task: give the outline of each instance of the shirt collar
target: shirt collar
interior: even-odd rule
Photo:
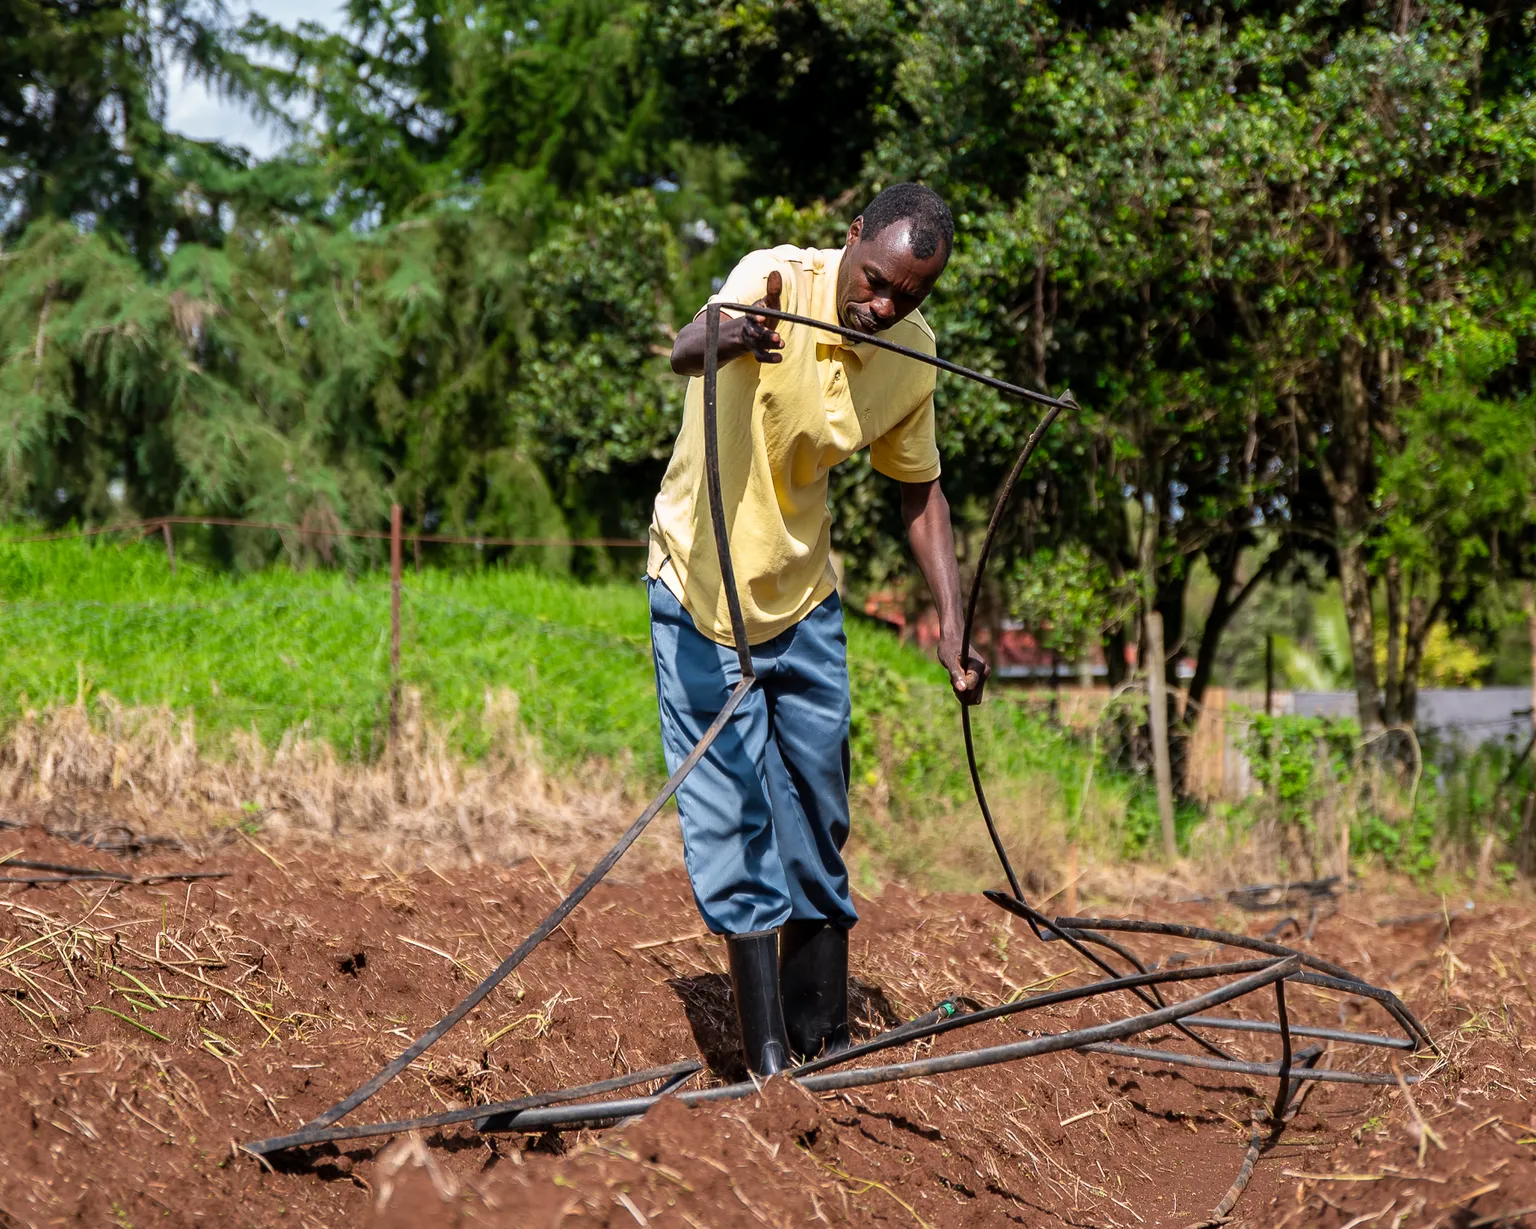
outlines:
[[[838,272],[845,249],[813,249],[811,264],[813,274],[809,315],[824,321],[840,323],[837,312],[837,288]],[[816,343],[845,349],[862,359],[867,349],[850,343],[840,335],[822,327],[816,330]]]

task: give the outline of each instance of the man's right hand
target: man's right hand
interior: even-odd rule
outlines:
[[[760,363],[781,363],[784,343],[771,318],[754,313],[738,317],[721,319],[718,362],[722,365],[749,354]],[[686,376],[697,376],[703,374],[705,345],[705,318],[701,315],[682,329],[675,340],[670,362],[675,373]],[[782,275],[776,269],[768,274],[764,295],[752,305],[781,311]]]
[[[751,354],[759,363],[778,363],[782,361],[783,340],[773,327],[774,322],[771,318],[759,315],[747,315],[727,322],[733,327],[729,348],[723,335],[721,341],[721,360],[728,361],[743,354]],[[765,296],[754,302],[754,307],[764,307],[776,311],[781,310],[782,276],[775,269],[767,276]]]

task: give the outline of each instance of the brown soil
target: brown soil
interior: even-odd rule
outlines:
[[[636,1124],[603,1132],[483,1137],[462,1128],[317,1148],[264,1167],[234,1144],[291,1129],[361,1082],[470,989],[553,905],[574,874],[537,863],[404,873],[332,854],[236,841],[211,853],[157,848],[133,856],[84,847],[34,827],[0,833],[0,855],[149,872],[186,868],[229,870],[230,878],[189,883],[5,888],[0,909],[0,1225],[337,1225],[636,1226],[1187,1226],[1205,1221],[1239,1170],[1253,1121],[1274,1095],[1269,1081],[1074,1054],[820,1097],[778,1080],[751,1099],[692,1109],[668,1101]],[[1535,911],[1490,901],[1454,919],[1380,928],[1373,922],[1439,906],[1403,893],[1357,892],[1319,924],[1310,948],[1400,992],[1450,1058],[1407,1104],[1400,1090],[1317,1085],[1277,1145],[1265,1152],[1229,1223],[1256,1226],[1536,1226]],[[347,1121],[400,1117],[512,1097],[699,1055],[710,1065],[699,1083],[739,1077],[720,948],[702,932],[683,877],[673,870],[638,883],[602,886],[470,1019]],[[853,950],[859,1025],[866,1034],[960,993],[983,1003],[1084,978],[1077,959],[975,896],[920,895],[893,887],[863,908]],[[1131,1000],[1074,1004],[995,1022],[895,1052],[896,1058],[988,1045],[1131,1013]],[[1324,992],[1295,986],[1289,996],[1295,1020],[1391,1031],[1387,1017]],[[1274,918],[1203,906],[1139,903],[1119,911],[1263,932]],[[1384,1052],[1336,1051],[1325,1062],[1386,1070]],[[1237,1036],[1229,1047],[1254,1059],[1274,1057],[1274,1039]],[[1138,943],[1148,958],[1204,945]],[[1171,1032],[1140,1043],[1185,1047]]]

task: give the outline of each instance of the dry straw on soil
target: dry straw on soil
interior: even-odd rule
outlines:
[[[477,719],[491,752],[474,762],[455,750],[449,731],[426,718],[418,692],[403,694],[396,736],[386,754],[373,762],[348,761],[301,726],[270,747],[253,732],[239,733],[212,752],[200,742],[195,717],[168,708],[127,708],[102,692],[85,701],[22,715],[0,738],[0,803],[56,829],[99,825],[109,799],[116,821],[136,831],[199,839],[240,825],[262,839],[338,848],[397,865],[510,864],[528,856],[567,867],[592,863],[643,806],[634,775],[611,763],[589,763],[580,775],[554,776],[545,770],[540,747],[519,722],[517,697],[506,690],[488,693]],[[1173,877],[1125,863],[1114,848],[1115,825],[1100,799],[1071,815],[1045,778],[1003,782],[992,798],[1005,839],[1030,893],[1052,899],[1071,890],[1088,897],[1123,899],[1206,881],[1199,868],[1181,867]],[[990,844],[972,806],[936,801],[919,815],[893,816],[881,788],[859,787],[852,796],[857,831],[848,852],[856,883],[867,891],[892,880],[949,889],[991,884],[1000,873]],[[676,814],[667,813],[654,822],[615,873],[626,879],[683,864]],[[87,809],[74,814],[76,795],[89,797]],[[1069,825],[1083,837],[1069,840]]]
[[[210,756],[200,747],[194,718],[163,708],[126,708],[105,695],[41,713],[29,712],[9,727],[0,743],[0,804],[46,810],[80,792],[126,800],[129,825],[137,830],[195,836],[253,820],[276,837],[355,849],[383,860],[510,863],[529,856],[578,863],[609,843],[638,807],[616,770],[595,764],[579,782],[553,779],[542,769],[538,746],[519,725],[517,697],[505,690],[487,693],[481,718],[493,749],[482,761],[470,762],[454,752],[444,731],[425,720],[418,692],[403,695],[397,731],[388,754],[371,763],[342,761],[329,745],[298,728],[269,748],[253,733],[236,735],[223,755]],[[681,863],[675,823],[657,823],[625,861],[628,874]]]

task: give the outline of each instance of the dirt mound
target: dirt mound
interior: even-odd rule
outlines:
[[[1238,1172],[1252,1128],[1274,1093],[1269,1080],[1070,1053],[931,1079],[816,1096],[780,1080],[745,1100],[689,1108],[667,1101],[642,1120],[602,1132],[482,1136],[460,1127],[317,1147],[259,1164],[235,1144],[293,1129],[366,1078],[468,991],[558,900],[571,875],[536,864],[403,873],[329,854],[236,846],[204,861],[184,850],[119,856],[30,830],[0,834],[0,855],[130,871],[229,870],[222,880],[5,889],[0,906],[0,1171],[0,1225],[290,1225],[687,1226],[1186,1226],[1204,1222]],[[1438,908],[1434,902],[1357,893],[1319,926],[1309,948],[1399,992],[1424,1019],[1451,1061],[1407,1101],[1401,1090],[1316,1085],[1278,1144],[1264,1153],[1230,1224],[1364,1226],[1536,1224],[1536,1145],[1532,910],[1486,903],[1468,914],[1382,928],[1374,919]],[[682,875],[669,871],[638,884],[603,886],[478,1010],[347,1122],[389,1119],[511,1098],[697,1056],[709,1065],[690,1088],[739,1078],[721,950],[701,929]],[[860,1032],[869,1034],[958,994],[985,1003],[1087,979],[1078,959],[975,896],[922,896],[894,888],[867,902],[852,946]],[[880,1062],[1010,1041],[1128,1014],[1131,1001],[1083,1001],[1016,1016],[881,1055]],[[1387,1017],[1322,989],[1297,987],[1290,997],[1296,1021],[1387,1031]],[[1133,912],[1261,932],[1273,918],[1141,902]],[[1229,1047],[1252,1059],[1273,1059],[1274,1039],[1237,1034]],[[1204,956],[1203,945],[1135,944],[1149,956]],[[1340,1051],[1335,1061],[1386,1070],[1385,1059]],[[1171,1032],[1143,1043],[1182,1045]]]

